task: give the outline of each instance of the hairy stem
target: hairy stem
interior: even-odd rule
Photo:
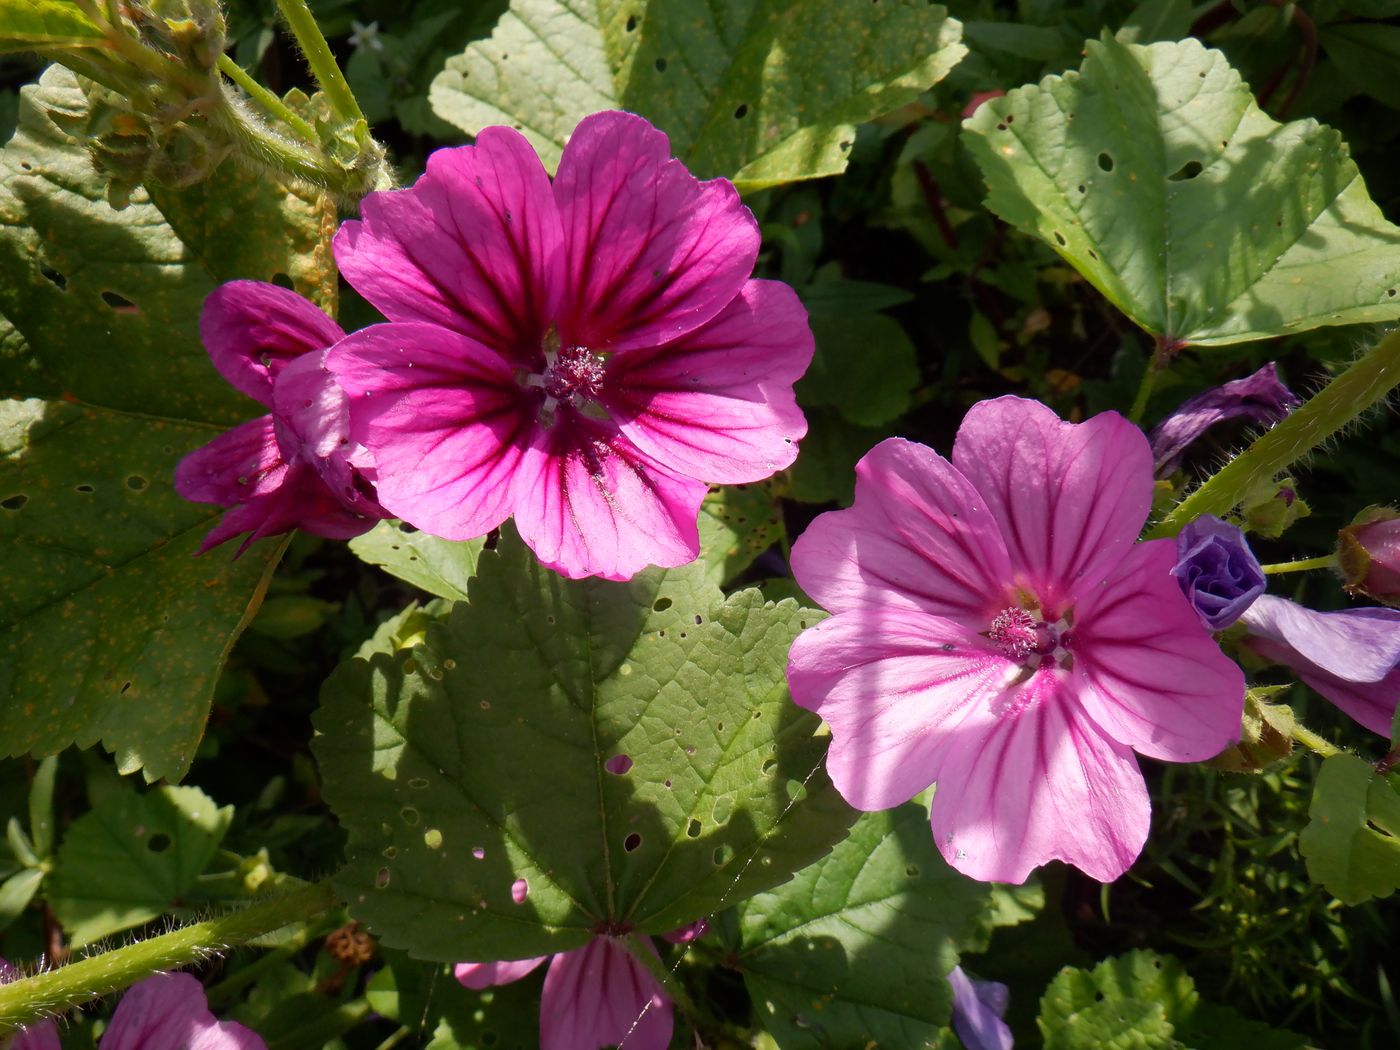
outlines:
[[[1147,534],[1149,538],[1174,537],[1187,523],[1206,513],[1224,517],[1256,486],[1274,477],[1341,430],[1400,385],[1400,329],[1387,334],[1376,345],[1307,402],[1268,431],[1182,501]]]
[[[1335,553],[1322,556],[1279,563],[1275,563],[1261,566],[1263,572],[1268,575],[1280,574],[1318,569],[1333,568],[1338,564],[1338,557]]]
[[[295,131],[310,144],[319,146],[319,137],[311,124],[292,111],[286,104],[273,93],[256,81],[226,53],[220,55],[218,61],[219,70],[242,89],[251,99],[271,117],[282,122]]]
[[[321,187],[343,198],[357,200],[374,187],[377,171],[347,168],[337,163],[322,150],[284,137],[236,104],[224,104],[209,115],[210,122],[232,141],[241,155],[263,166]]]
[[[1291,732],[1292,739],[1325,759],[1342,753],[1342,750],[1320,736],[1299,724],[1295,723]]]
[[[270,933],[292,923],[312,918],[340,904],[329,882],[321,882],[251,906],[13,982],[0,986],[0,1034],[17,1026],[32,1023],[129,986],[157,972],[181,968],[197,962],[213,954]]]
[[[366,120],[317,23],[305,0],[276,0],[279,10],[295,37],[315,78],[337,115],[343,120],[349,122]]]

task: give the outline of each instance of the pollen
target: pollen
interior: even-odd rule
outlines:
[[[1008,656],[1021,661],[1036,650],[1039,641],[1038,632],[1040,625],[1037,619],[1024,609],[1008,608],[999,613],[992,621],[987,637]]]

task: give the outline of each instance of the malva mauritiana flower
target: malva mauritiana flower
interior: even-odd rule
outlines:
[[[1202,515],[1184,527],[1177,537],[1177,564],[1170,570],[1206,627],[1213,631],[1222,630],[1234,623],[1266,589],[1266,576],[1240,529],[1212,515]]]
[[[619,937],[600,933],[581,948],[548,956],[513,961],[457,964],[453,973],[465,987],[478,990],[519,980],[549,960],[542,992],[540,1011],[540,1050],[596,1050],[617,1045],[622,1050],[665,1050],[670,1045],[674,1022],[673,1003],[658,980],[632,954]],[[705,933],[704,920],[665,935],[672,943],[685,943]],[[649,938],[634,935],[634,942],[656,957],[656,949]]]
[[[220,1022],[209,1011],[203,987],[198,980],[188,974],[166,973],[152,976],[131,987],[123,996],[98,1043],[98,1050],[266,1050],[265,1041],[251,1030],[235,1022]],[[48,1020],[28,1027],[10,1037],[7,1050],[61,1050],[56,1022]],[[17,977],[12,967],[0,959],[0,983]]]
[[[787,673],[794,701],[820,714],[832,730],[826,766],[837,789],[858,810],[880,810],[902,804],[936,781],[930,817],[936,844],[952,866],[976,879],[1021,883],[1033,868],[1058,857],[1103,882],[1119,877],[1137,857],[1149,828],[1149,801],[1134,753],[1169,761],[1206,760],[1238,738],[1243,705],[1244,675],[1218,648],[1169,573],[1176,560],[1172,541],[1135,542],[1149,511],[1153,484],[1151,454],[1144,434],[1114,412],[1069,425],[1040,403],[1007,396],[973,406],[958,431],[951,462],[921,444],[887,439],[860,460],[853,507],[820,516],[793,547],[794,576],[805,591],[834,615],[797,637]]]
[[[1210,428],[1226,420],[1237,419],[1261,425],[1276,423],[1302,402],[1278,378],[1276,366],[1271,362],[1249,376],[1210,389],[1187,400],[1153,430],[1150,438],[1157,476],[1166,477],[1178,468],[1185,449]]]
[[[323,351],[345,336],[340,327],[310,301],[275,285],[252,281],[230,281],[207,297],[200,321],[202,339],[214,365],[234,387],[273,411],[239,426],[186,456],[177,467],[174,486],[185,499],[233,507],[203,541],[201,553],[240,533],[249,532],[239,552],[257,539],[298,528],[329,538],[348,538],[365,532],[386,515],[374,496],[372,461],[365,449],[349,440],[347,400],[323,365]]]
[[[426,173],[409,189],[369,194],[361,203],[362,221],[345,222],[334,241],[336,257],[345,278],[392,322],[358,331],[329,352],[328,365],[351,399],[351,434],[375,456],[379,500],[389,511],[422,530],[451,540],[482,536],[513,515],[519,534],[543,563],[571,577],[629,578],[646,565],[677,566],[698,556],[697,512],[708,483],[757,482],[792,463],[806,424],[791,391],[814,352],[805,312],[794,292],[781,283],[750,278],[761,238],[754,218],[726,180],[697,181],[670,153],[667,137],[638,116],[609,111],[583,119],[566,145],[553,183],[524,137],[507,127],[486,127],[471,146],[440,150],[429,156]]]
[[[955,966],[947,977],[953,993],[952,1026],[965,1050],[1012,1050],[1015,1043],[1010,1029],[1002,1019],[1009,1005],[1009,988],[1000,982],[973,980],[959,966]]]

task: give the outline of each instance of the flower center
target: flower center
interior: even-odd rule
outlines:
[[[1069,666],[1072,660],[1070,627],[1067,616],[1052,624],[1044,621],[1038,610],[1009,606],[993,618],[986,637],[1006,655],[1029,668],[1041,667],[1049,660],[1063,667]]]
[[[592,399],[597,396],[604,376],[604,364],[601,358],[585,347],[572,346],[562,348],[555,354],[546,353],[547,366],[539,381],[547,396],[558,402],[572,404],[579,398]]]

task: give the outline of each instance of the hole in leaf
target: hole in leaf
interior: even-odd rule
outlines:
[[[611,757],[605,761],[604,768],[610,773],[617,775],[624,775],[633,767],[633,760],[627,754],[620,754]]]
[[[170,835],[163,833],[156,833],[149,838],[146,843],[147,849],[153,853],[162,853],[169,849],[172,844],[172,839]]]
[[[511,897],[515,904],[523,904],[528,895],[528,881],[522,878],[514,881],[511,887]]]
[[[839,143],[839,149],[843,152],[847,152],[850,150],[852,143],[849,141],[843,141]]]
[[[1067,241],[1061,232],[1055,230],[1054,235],[1056,242],[1062,247],[1067,246]]]
[[[1185,164],[1177,171],[1168,177],[1170,181],[1178,182],[1193,179],[1199,175],[1203,169],[1202,163],[1193,160]]]
[[[119,694],[124,694],[132,687],[132,682],[128,680],[123,683],[119,690]]]
[[[693,838],[699,838],[702,828],[700,820],[692,818],[689,822],[687,828],[687,836]]]
[[[131,313],[140,312],[135,303],[116,292],[109,290],[104,290],[101,294],[102,301],[116,311]]]
[[[83,483],[75,486],[75,491],[84,494],[92,494],[95,490],[91,484]]]
[[[1078,193],[1084,194],[1087,192],[1087,188],[1083,183],[1077,186]]]
[[[698,614],[694,618],[694,622],[697,626],[703,624],[703,617]],[[1393,289],[1391,294],[1394,294]]]
[[[920,870],[917,865],[911,864],[906,866],[905,872],[907,876],[911,878],[917,878],[920,874]]]
[[[761,767],[761,772],[766,775],[771,775],[772,771],[776,768],[778,761],[775,757],[770,757],[764,760]]]
[[[374,881],[375,887],[381,889],[385,888],[389,885],[390,879],[390,870],[386,867],[382,867],[377,872]]]
[[[65,275],[49,266],[41,266],[40,273],[49,281],[62,291],[67,291],[67,279]]]
[[[1097,162],[1100,169],[1105,172],[1111,172],[1114,168],[1114,162],[1112,157],[1106,152],[1101,152],[1097,158]]]
[[[127,477],[125,482],[127,487],[133,491],[141,491],[147,488],[148,484],[147,479],[139,475],[132,475]]]
[[[1394,298],[1397,294],[1397,289],[1391,288],[1387,290],[1387,296]]]
[[[661,597],[656,600],[653,605],[654,612],[663,612],[669,609],[673,603],[671,599],[666,597]]]
[[[25,494],[17,494],[0,501],[0,507],[10,511],[17,511],[23,507],[27,502],[29,497]]]
[[[728,863],[733,859],[734,851],[732,847],[728,845],[721,845],[716,847],[712,854],[712,862],[716,867],[720,867]]]
[[[485,853],[484,849],[478,846],[473,848],[471,852],[474,859],[479,860],[484,859]]]
[[[667,60],[663,57],[658,57],[655,62],[655,67],[658,72],[665,72],[667,68]]]
[[[637,20],[635,15],[628,17],[625,27],[626,32],[634,32],[637,26]]]
[[[748,109],[747,104],[740,104],[734,112],[734,119],[742,119],[747,115]]]
[[[420,813],[415,807],[407,806],[401,809],[400,816],[406,826],[416,826],[420,821]]]
[[[424,844],[429,849],[435,850],[441,848],[443,841],[443,836],[441,830],[429,828],[424,834]]]
[[[293,289],[293,282],[289,275],[282,272],[273,274],[272,283],[278,286],[289,290]]]
[[[635,831],[626,836],[624,843],[624,850],[628,852],[633,852],[639,847],[642,841],[641,835]]]
[[[1087,252],[1091,259],[1098,260],[1098,254],[1093,250],[1091,249]]]

